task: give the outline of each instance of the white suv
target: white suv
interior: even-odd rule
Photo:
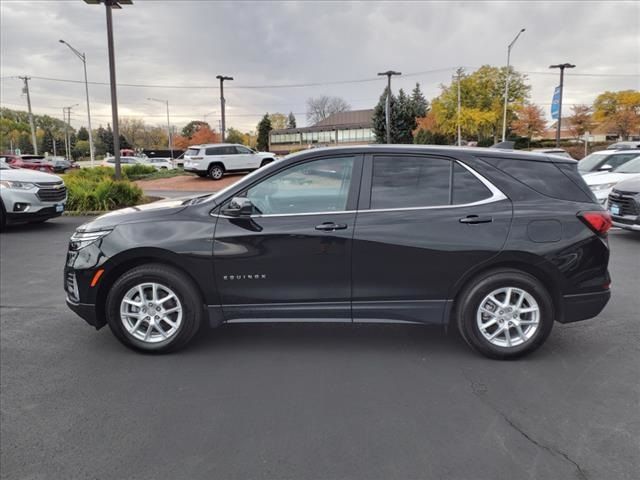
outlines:
[[[275,160],[275,155],[269,152],[257,152],[243,145],[231,144],[206,144],[200,145],[190,146],[184,155],[184,170],[188,172],[192,172],[202,177],[208,176],[214,180],[219,180],[227,172],[235,172],[255,170]]]

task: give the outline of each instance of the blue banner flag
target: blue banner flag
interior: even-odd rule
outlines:
[[[554,91],[551,107],[551,118],[556,120],[558,119],[560,100],[560,88],[561,87],[557,86]]]

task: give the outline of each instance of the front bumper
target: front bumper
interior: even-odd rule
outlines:
[[[13,224],[22,223],[26,223],[58,217],[62,215],[63,210],[59,210],[55,205],[50,207],[44,207],[40,208],[36,211],[29,210],[21,212],[7,212],[6,216],[8,223]],[[64,209],[64,204],[62,208]]]
[[[612,224],[617,227],[629,230],[636,231],[640,231],[640,216],[630,215],[623,216],[621,215],[612,215]]]
[[[563,295],[563,309],[564,315],[557,320],[561,323],[570,323],[589,319],[598,315],[604,308],[608,302],[611,296],[611,291],[608,289],[601,292],[588,293],[584,294]]]
[[[73,301],[67,296],[66,301],[67,306],[90,325],[97,329],[101,328],[106,324],[98,319],[95,305],[91,304],[77,303]]]
[[[63,213],[67,198],[66,195],[58,201],[44,201],[39,198],[36,190],[2,189],[2,200],[7,217],[8,223],[20,223],[47,219],[59,216]]]

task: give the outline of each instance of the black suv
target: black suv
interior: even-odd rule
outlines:
[[[490,149],[378,145],[308,150],[262,168],[214,195],[159,202],[106,214],[78,228],[70,242],[64,277],[68,306],[97,329],[107,324],[124,345],[143,351],[166,352],[186,345],[203,322],[213,326],[235,322],[277,321],[406,322],[455,326],[471,347],[491,358],[513,358],[539,348],[551,331],[554,321],[573,322],[597,316],[610,298],[609,251],[606,234],[612,222],[578,174],[575,161],[554,156]]]

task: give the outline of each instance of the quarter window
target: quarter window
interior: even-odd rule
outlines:
[[[263,214],[299,214],[321,212],[344,211],[346,207],[350,188],[354,161],[353,157],[340,157],[321,159],[293,166],[267,179],[246,191],[245,196],[251,200],[258,213]]]
[[[373,163],[373,174],[371,200],[371,209],[400,208],[446,205],[450,204],[450,187],[451,165],[450,160],[420,157],[375,157]]]
[[[452,195],[452,204],[466,204],[481,201],[491,197],[491,193],[487,187],[467,169],[454,161],[454,169]]]

